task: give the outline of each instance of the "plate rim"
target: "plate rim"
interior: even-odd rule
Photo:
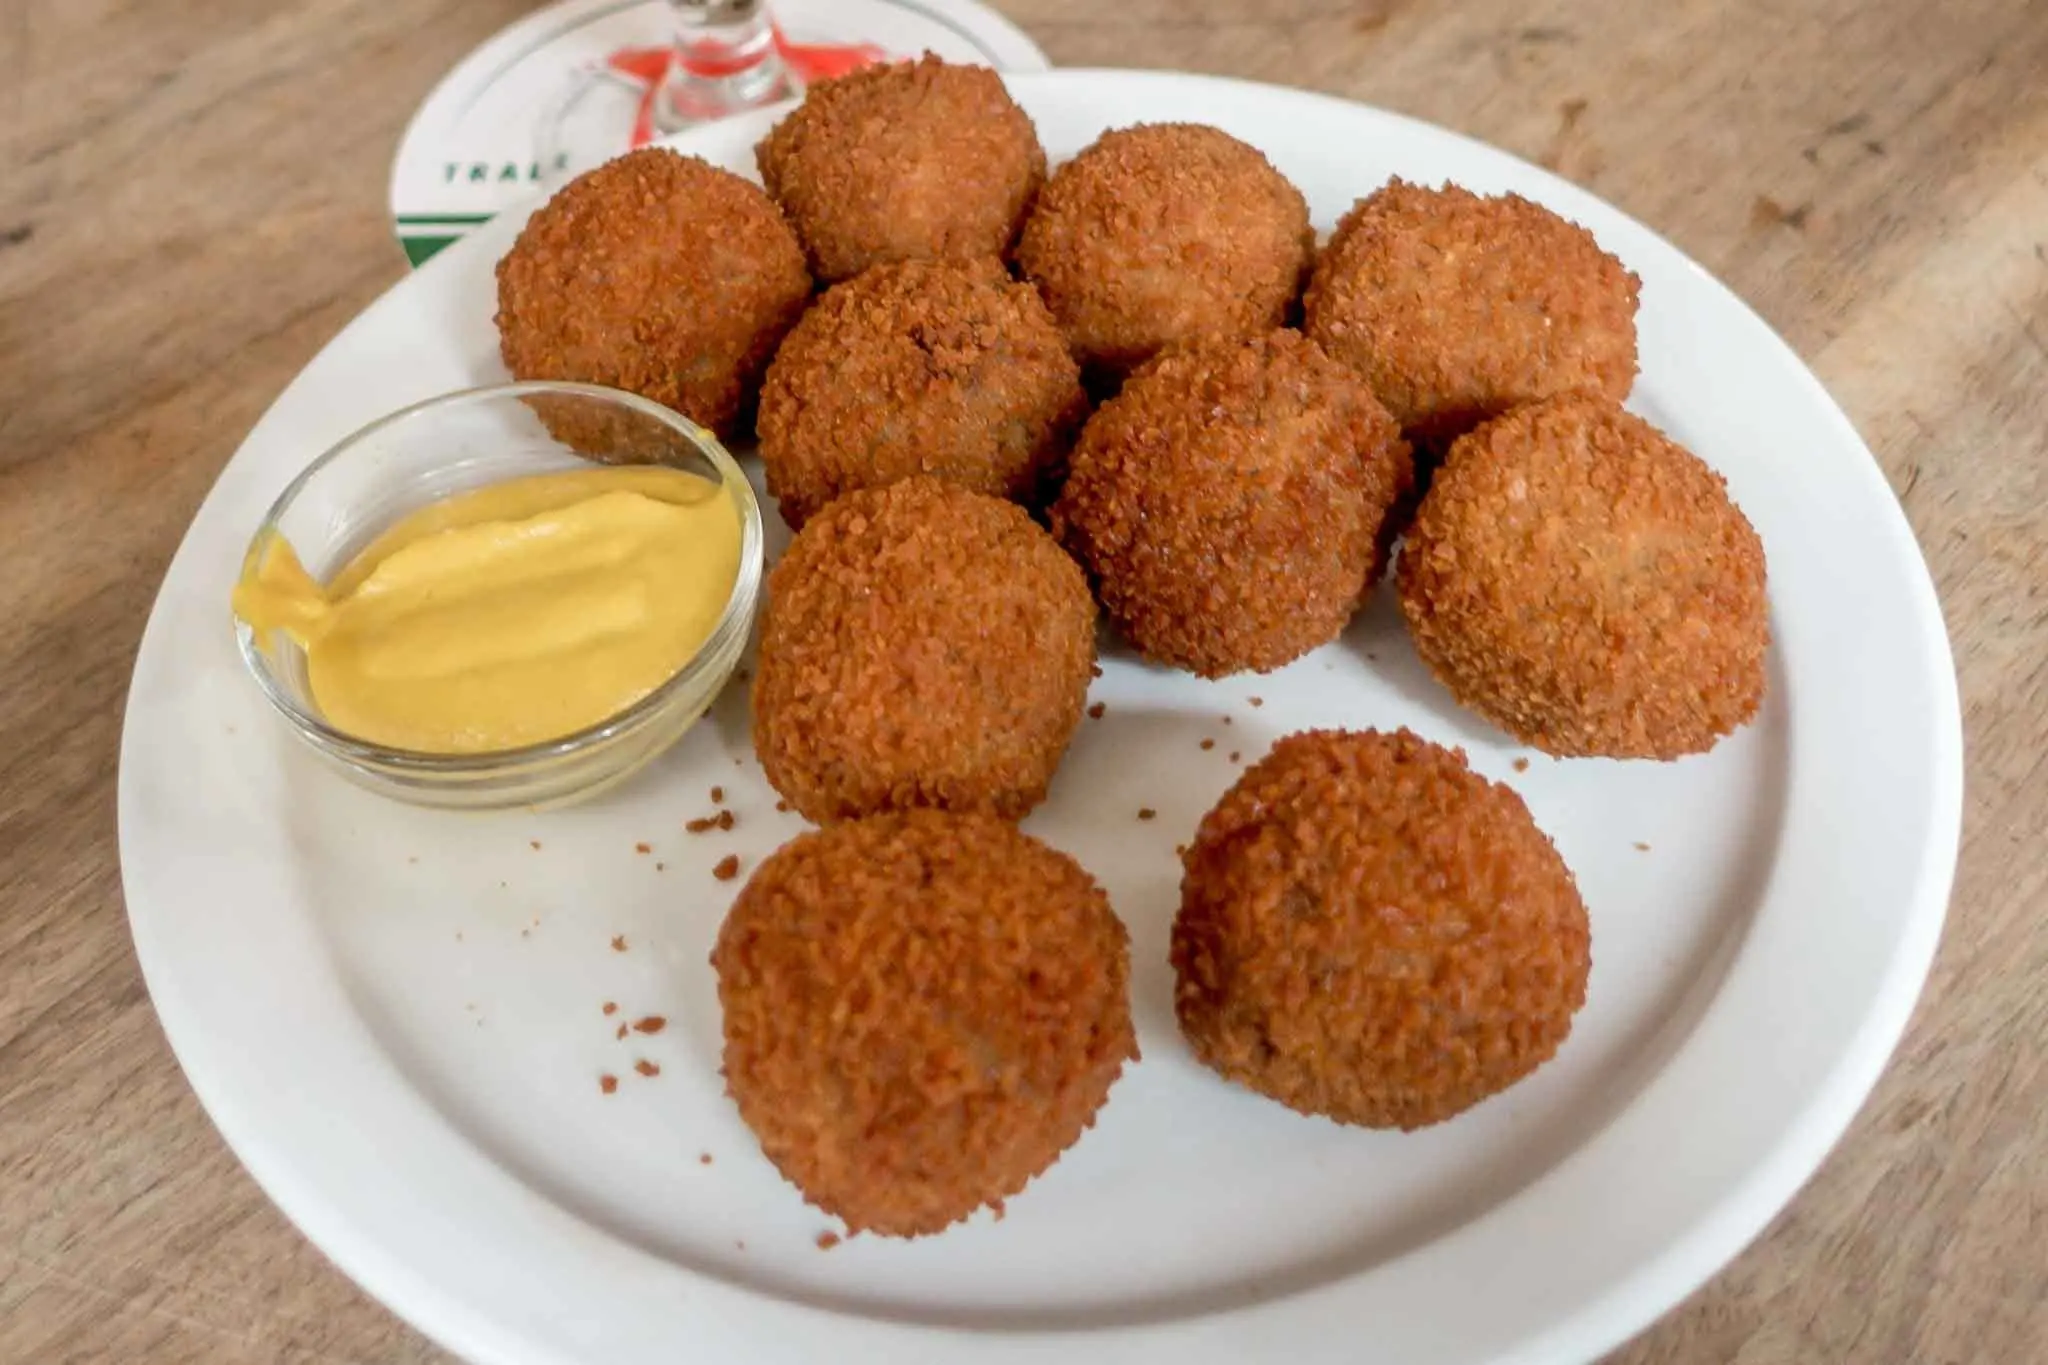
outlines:
[[[1866,443],[1807,365],[1749,305],[1661,235],[1607,202],[1503,150],[1408,116],[1320,93],[1193,73],[1068,68],[1005,76],[1034,85],[1094,81],[1184,85],[1334,105],[1402,130],[1465,144],[1465,151],[1505,160],[1568,199],[1592,203],[1655,242],[1761,330],[1846,439],[1865,454],[1860,477],[1882,491],[1889,509],[1882,530],[1891,554],[1912,570],[1909,610],[1934,707],[1924,737],[1931,743],[1933,778],[1916,883],[1900,898],[1911,905],[1859,1027],[1777,1145],[1692,1226],[1665,1242],[1662,1251],[1499,1359],[1536,1360],[1590,1355],[1628,1338],[1697,1287],[1745,1246],[1806,1182],[1849,1125],[1897,1047],[1932,962],[1947,908],[1960,837],[1963,751],[1960,700],[1938,594],[1908,522]],[[123,723],[117,804],[123,887],[139,961],[167,1037],[193,1089],[246,1170],[315,1245],[395,1312],[450,1348],[509,1357],[515,1353],[462,1319],[472,1313],[428,1311],[432,1291],[405,1285],[358,1248],[342,1252],[309,1226],[310,1200],[251,1133],[221,1116],[236,1105],[218,1086],[212,1063],[162,1007],[176,992],[140,906],[155,893],[138,883],[134,773],[139,680],[148,662],[164,649],[160,616],[167,589],[196,548],[197,532],[243,452],[321,357],[317,355],[269,407],[207,495],[165,573],[138,651]],[[450,269],[439,256],[386,290],[327,344],[331,347],[428,271]],[[1136,1346],[1118,1358],[1154,1358],[1136,1338],[1158,1329],[1125,1327],[1087,1335],[1091,1346]],[[1247,1316],[1339,1292],[1349,1280],[1240,1311]],[[791,1313],[819,1315],[842,1327],[853,1320],[738,1290]],[[441,257],[484,250],[491,237],[458,243]],[[1754,924],[1745,929],[1730,974],[1752,947]],[[927,1343],[952,1336],[953,1329],[910,1329]],[[568,1359],[526,1351],[521,1359]],[[1523,1199],[1524,1191],[1474,1221]],[[1050,1339],[1072,1343],[1081,1337],[1061,1332]]]

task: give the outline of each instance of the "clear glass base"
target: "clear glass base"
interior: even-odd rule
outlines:
[[[674,53],[653,106],[654,123],[661,132],[669,133],[789,97],[797,91],[779,51],[773,22],[762,0],[668,0],[675,19]]]
[[[663,135],[792,97],[800,89],[771,45],[763,56],[751,69],[726,75],[709,76],[696,74],[685,67],[680,55],[663,82],[653,108],[655,126]]]

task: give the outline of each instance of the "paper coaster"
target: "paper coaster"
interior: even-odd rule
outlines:
[[[506,207],[652,137],[652,97],[671,57],[674,21],[665,0],[563,0],[501,31],[469,55],[440,82],[415,114],[402,139],[390,182],[395,232],[410,261],[416,266]],[[968,0],[770,0],[784,59],[796,77],[820,78],[869,61],[913,57],[929,49],[944,59],[1014,70],[1047,70],[1047,58],[1024,33],[994,11]]]

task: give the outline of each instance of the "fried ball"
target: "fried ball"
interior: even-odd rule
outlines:
[[[656,148],[632,152],[576,177],[533,215],[497,268],[499,333],[502,357],[516,379],[581,380],[629,390],[683,413],[721,436],[731,434],[749,404],[769,358],[808,301],[811,285],[798,242],[776,207],[756,186],[699,159]],[[572,433],[556,432],[589,454],[605,455]]]
[[[1620,400],[1628,395],[1637,370],[1635,317],[1640,281],[1583,228],[1516,194],[1482,198],[1454,185],[1432,190],[1397,180],[1356,203],[1341,221],[1318,261],[1304,299],[1304,330],[1337,358],[1359,369],[1411,439],[1438,444],[1515,405],[1569,391],[1592,391]]]
[[[1458,700],[1522,741],[1554,755],[1671,759],[1705,750],[1756,715],[1763,694],[1768,633],[1765,555],[1758,535],[1729,498],[1722,476],[1641,419],[1600,398],[1576,394],[1517,409],[1458,440],[1423,501],[1396,570],[1400,602],[1419,654]]]
[[[1041,800],[1080,718],[1094,665],[1095,608],[1080,570],[1019,506],[921,475],[839,498],[810,520],[770,575],[753,697],[755,746],[769,783],[805,817],[821,824],[897,808],[934,807],[1019,818]]]
[[[1403,731],[1309,731],[1285,738],[1242,776],[1203,821],[1183,860],[1182,901],[1170,939],[1177,1018],[1197,1057],[1223,1076],[1302,1112],[1369,1127],[1412,1129],[1446,1120],[1531,1073],[1555,1054],[1585,998],[1590,962],[1590,924],[1572,875],[1513,790],[1472,773],[1462,755]]]
[[[950,65],[929,54],[919,61],[867,67],[811,86],[801,104],[773,128],[755,151],[764,183],[795,224],[816,273],[825,280],[846,279],[875,264],[895,261],[1000,256],[1008,251],[1045,174],[1046,161],[1034,127],[992,69]]]
[[[875,267],[829,290],[799,323],[770,364],[757,425],[767,485],[792,528],[847,491],[925,473],[986,493],[1037,506],[1087,410],[1078,369],[1034,289],[1013,281],[993,257],[963,262],[909,262]]]
[[[1278,326],[1299,292],[1314,241],[1304,197],[1258,150],[1213,127],[1191,124],[1151,124],[1110,131],[1057,171],[1041,195],[1018,243],[1017,263],[1041,291],[1077,355],[1088,365],[1126,372],[1168,345],[1209,333],[1247,334]]]
[[[1088,422],[1075,449],[1067,482],[1051,511],[1051,527],[1090,573],[1106,613],[1133,645],[1149,658],[1213,678],[1242,670],[1269,671],[1337,637],[1384,563],[1387,515],[1411,479],[1409,453],[1390,418],[1356,375],[1296,332],[1278,330],[1246,338],[1214,338],[1164,353],[1140,371]]]
[[[722,926],[712,957],[723,1013],[725,1086],[771,1162],[810,1202],[857,1230],[905,1237],[937,1232],[986,1205],[998,1211],[1090,1128],[1125,1062],[1139,1056],[1129,1006],[1128,936],[1098,884],[1070,858],[991,816],[915,811],[875,816],[799,836],[765,861],[742,890]]]

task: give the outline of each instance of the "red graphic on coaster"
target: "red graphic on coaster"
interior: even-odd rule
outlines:
[[[679,56],[674,46],[625,48],[611,53],[603,62],[607,70],[643,88],[631,131],[630,148],[644,147],[659,135],[654,122],[655,102],[664,80]],[[875,44],[819,44],[791,42],[777,24],[771,27],[775,50],[792,75],[804,84],[839,76],[886,58],[887,54]],[[690,74],[713,79],[735,75],[753,66],[760,58],[710,50],[681,59]]]

